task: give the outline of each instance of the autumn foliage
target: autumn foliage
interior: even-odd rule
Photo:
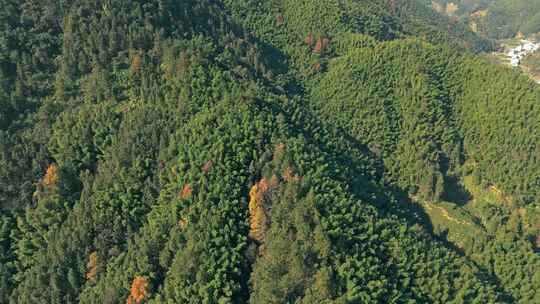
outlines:
[[[313,53],[320,54],[322,55],[327,49],[328,48],[330,44],[330,40],[328,37],[320,36],[316,39],[313,33],[309,33],[305,39],[304,41],[306,45],[307,45],[312,49]]]
[[[455,3],[449,2],[451,3],[447,3],[446,10],[447,15],[452,16],[459,10],[458,4],[457,6]]]
[[[284,18],[282,14],[278,14],[276,17],[276,22],[278,25],[282,25],[284,22]]]
[[[49,187],[57,185],[59,181],[59,169],[58,165],[54,164],[51,164],[47,169],[46,173],[42,181],[42,185],[46,187]]]
[[[187,227],[188,222],[186,218],[181,218],[178,223],[179,227],[183,230]]]
[[[211,160],[207,161],[201,168],[202,172],[206,174],[210,171],[213,166],[213,161]]]
[[[87,271],[85,276],[87,280],[91,281],[95,281],[98,271],[98,265],[99,261],[98,257],[97,252],[93,251],[89,256],[87,266]]]
[[[190,197],[192,193],[192,189],[190,185],[186,183],[183,187],[183,188],[181,192],[180,196],[182,199],[186,199]]]
[[[140,276],[136,276],[133,280],[129,297],[127,299],[126,304],[138,304],[145,300],[149,295],[149,284],[148,280],[144,277]]]
[[[131,64],[131,69],[132,73],[138,74],[140,71],[142,63],[142,59],[140,54],[135,54],[132,59]]]
[[[252,186],[249,194],[250,198],[249,204],[250,222],[250,228],[249,237],[259,242],[262,242],[264,238],[264,231],[266,223],[266,217],[264,208],[262,204],[264,191],[268,190],[267,184],[265,178],[258,183]]]
[[[282,178],[287,182],[295,182],[300,181],[300,176],[296,175],[291,167],[287,167],[284,171],[282,175]]]
[[[313,47],[313,52],[317,54],[324,54],[330,43],[330,39],[329,39],[325,37],[319,37],[316,42],[314,49]]]

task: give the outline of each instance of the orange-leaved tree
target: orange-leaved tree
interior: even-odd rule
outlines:
[[[328,47],[330,44],[330,39],[326,37],[322,37],[322,36],[317,39],[313,52],[317,54],[323,55],[325,51]]]
[[[182,191],[181,192],[180,196],[182,199],[186,199],[191,196],[192,192],[192,188],[191,188],[190,184],[186,183],[183,187]]]
[[[250,228],[249,237],[259,243],[264,243],[264,239],[267,226],[267,220],[266,209],[264,205],[265,201],[265,195],[278,188],[279,184],[279,180],[277,176],[273,175],[269,182],[266,178],[262,178],[259,182],[252,186],[249,194],[250,198],[249,202],[250,224]]]
[[[56,186],[58,184],[60,177],[60,171],[58,165],[54,164],[49,165],[46,171],[46,173],[42,180],[42,185],[46,187]]]
[[[136,276],[133,281],[132,284],[129,297],[127,299],[126,304],[137,304],[141,303],[146,299],[149,297],[149,283],[146,277],[140,276]]]

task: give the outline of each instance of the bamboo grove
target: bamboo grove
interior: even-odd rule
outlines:
[[[493,49],[493,42],[470,31],[466,23],[437,13],[422,1],[350,0],[219,0],[94,0],[28,1],[0,0],[0,303],[502,303],[533,303],[540,302],[539,243],[540,215],[540,88],[519,72],[491,64],[476,54]]]

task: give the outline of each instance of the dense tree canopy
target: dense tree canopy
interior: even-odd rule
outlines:
[[[0,303],[540,303],[540,257],[536,241],[540,228],[540,88],[526,77],[510,69],[495,66],[475,54],[492,49],[492,42],[470,31],[466,22],[435,12],[422,1],[208,0],[130,0],[24,1],[0,0]]]

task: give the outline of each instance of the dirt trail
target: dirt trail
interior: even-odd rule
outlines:
[[[448,211],[448,210],[441,206],[436,205],[438,204],[418,200],[418,197],[414,196],[411,196],[411,199],[416,202],[420,202],[426,209],[429,212],[433,212],[435,208],[446,220],[456,223],[460,225],[465,225],[470,226],[473,224],[471,223],[466,221],[462,221],[452,216]]]
[[[423,202],[424,206],[430,211],[433,211],[433,209],[437,209],[443,217],[449,221],[457,223],[457,224],[470,226],[472,223],[466,221],[462,221],[451,216],[448,211],[444,207],[438,206],[432,203],[427,202]]]

